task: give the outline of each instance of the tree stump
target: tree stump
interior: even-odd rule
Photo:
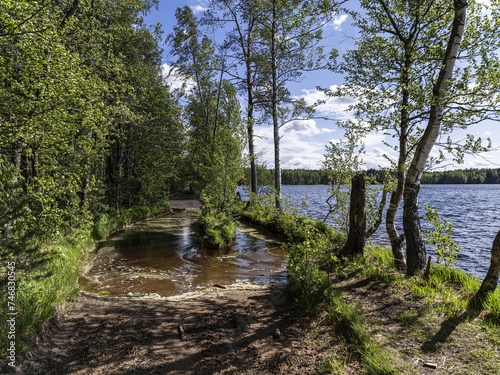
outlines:
[[[366,213],[365,209],[366,201],[366,178],[364,173],[359,173],[352,178],[351,185],[350,207],[349,218],[349,229],[347,241],[345,246],[340,253],[341,256],[363,255],[366,241]]]

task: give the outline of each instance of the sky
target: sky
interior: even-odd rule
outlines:
[[[293,84],[289,88],[293,96],[302,97],[311,104],[321,99],[328,101],[317,108],[316,115],[333,119],[331,120],[311,120],[297,121],[287,124],[281,129],[283,137],[281,141],[281,167],[285,169],[317,169],[321,167],[327,145],[331,142],[337,142],[344,137],[344,132],[336,126],[336,121],[349,119],[352,115],[345,109],[356,100],[348,97],[328,98],[315,88],[335,88],[343,85],[343,77],[328,71],[319,71],[306,73],[299,84]],[[477,156],[466,156],[465,163],[459,165],[450,161],[443,163],[445,169],[486,168],[500,168],[500,124],[495,122],[486,122],[469,127],[467,130],[454,131],[453,136],[455,140],[465,139],[467,133],[484,138],[491,137],[493,150]],[[161,23],[165,36],[172,31],[172,27],[176,24],[175,11],[178,7],[190,6],[196,14],[203,12],[207,5],[205,0],[160,0],[158,9],[153,9],[145,18],[146,24]],[[352,47],[356,31],[350,24],[351,19],[347,14],[332,15],[332,22],[328,25],[326,45],[334,46],[341,54]],[[397,154],[382,143],[391,140],[382,134],[371,134],[363,140],[365,145],[364,164],[366,168],[388,167],[389,163],[384,155],[396,161]],[[258,155],[258,163],[267,165],[270,169],[274,167],[273,131],[270,123],[255,128],[255,142]],[[169,63],[176,59],[168,54],[169,46],[163,45],[164,52],[163,57],[164,69],[168,71]],[[172,86],[181,85],[181,83],[174,75],[168,78]],[[432,155],[437,155],[439,151],[435,146]]]

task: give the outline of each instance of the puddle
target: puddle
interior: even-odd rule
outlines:
[[[136,224],[101,243],[92,257],[86,271],[80,278],[80,286],[85,291],[115,296],[152,294],[164,297],[198,291],[214,284],[229,284],[247,282],[258,284],[266,284],[273,281],[286,282],[286,263],[287,255],[277,240],[254,229],[244,226],[238,226],[235,244],[229,252],[218,254],[200,248],[192,229],[192,224],[195,219],[190,211],[166,217],[158,218]]]

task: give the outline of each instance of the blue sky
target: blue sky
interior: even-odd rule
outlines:
[[[281,141],[281,160],[282,168],[296,168],[319,169],[324,158],[325,146],[331,141],[335,142],[343,138],[343,132],[337,128],[335,121],[315,120],[293,122],[282,128],[283,137]],[[462,130],[454,132],[453,137],[456,140],[464,139],[467,133],[485,138],[490,137],[493,143],[494,150],[479,156],[466,156],[465,164],[459,165],[446,162],[447,168],[500,168],[500,124],[493,122],[487,122],[471,127],[467,131]],[[323,93],[316,90],[317,86],[328,88],[341,86],[343,82],[342,77],[327,71],[307,73],[301,83],[289,87],[293,95],[302,96],[311,104],[320,99],[326,99]],[[147,24],[161,23],[166,37],[176,23],[175,16],[176,7],[190,6],[195,12],[202,12],[206,7],[206,2],[202,0],[161,0],[158,9],[154,9],[144,18]],[[344,14],[334,15],[328,31],[329,36],[325,43],[338,49],[340,54],[352,46],[352,37],[357,33],[350,25],[350,18]],[[382,134],[372,134],[364,139],[366,153],[363,158],[366,168],[376,168],[389,165],[384,154],[394,159],[398,156],[393,151],[388,149],[382,142],[387,138]],[[273,155],[272,126],[256,127],[256,145],[259,156],[258,161],[272,168],[274,166]],[[345,97],[341,98],[330,99],[323,105],[318,108],[317,114],[321,116],[328,116],[335,119],[347,119],[351,115],[344,110],[355,99]],[[168,53],[168,46],[164,45],[164,64],[168,68],[168,61],[173,59]],[[172,85],[179,84],[174,77],[170,77]],[[435,147],[434,154],[439,153]]]

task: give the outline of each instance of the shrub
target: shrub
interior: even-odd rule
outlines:
[[[236,236],[236,223],[232,216],[224,212],[219,211],[206,204],[200,212],[196,223],[197,233],[199,239],[205,247],[212,249],[226,249],[232,245]]]

